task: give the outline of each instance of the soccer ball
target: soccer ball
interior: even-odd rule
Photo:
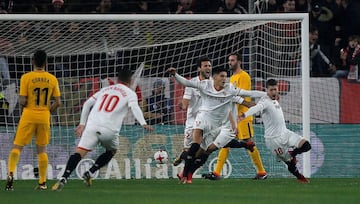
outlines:
[[[167,152],[163,150],[158,150],[160,151],[155,152],[154,157],[155,162],[159,164],[162,164],[167,162],[168,160],[168,156]]]

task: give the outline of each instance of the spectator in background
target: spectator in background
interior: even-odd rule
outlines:
[[[325,63],[324,56],[326,57],[322,51],[321,52],[320,46],[317,42],[319,37],[319,32],[317,28],[315,27],[311,27],[310,30],[309,34],[310,52],[310,63],[311,77],[327,77],[331,76],[329,71],[330,67],[326,61]]]
[[[349,70],[348,79],[352,81],[353,80],[360,81],[360,74],[359,67],[358,67],[360,63],[360,40],[359,36],[351,36],[352,42],[351,46],[354,47],[354,50],[349,51],[348,56],[348,58],[350,66]],[[350,43],[350,40],[349,41]]]
[[[196,8],[195,7],[195,0],[178,0],[177,5],[176,3],[176,8],[173,8],[177,10],[175,10],[175,14],[191,14],[195,13]]]
[[[239,4],[238,0],[223,0],[221,5],[218,9],[217,13],[232,14],[246,14],[247,12],[247,11],[244,7]]]
[[[297,12],[296,11],[295,0],[285,0],[282,5],[282,12],[287,13]]]
[[[51,13],[67,13],[64,5],[64,0],[52,0],[52,4],[50,5],[48,10],[50,14]]]
[[[140,101],[140,106],[144,114],[147,123],[152,125],[155,124],[170,124],[172,120],[173,105],[170,99],[166,98],[164,93],[165,87],[165,83],[161,79],[157,79],[153,84],[152,96],[151,94],[147,99]]]
[[[12,0],[9,0],[7,3],[6,0],[0,0],[0,14],[5,14],[10,13],[12,12],[13,2]]]
[[[332,21],[334,16],[332,11],[328,8],[320,5],[321,4],[315,3],[312,6],[310,14],[310,25],[315,27],[318,29],[318,33],[319,37],[317,42],[321,47],[322,52],[327,56],[333,56],[335,45],[335,27]]]
[[[336,62],[336,68],[335,66],[332,70],[333,74],[332,76],[338,78],[347,78],[350,68],[351,64],[353,64],[353,55],[355,51],[355,57],[356,55],[356,48],[358,47],[360,38],[358,37],[360,36],[352,35],[354,36],[350,36],[348,40],[348,46],[344,48],[339,51],[339,55]]]

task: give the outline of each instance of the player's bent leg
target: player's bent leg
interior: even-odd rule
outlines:
[[[188,154],[186,158],[185,163],[183,177],[187,177],[194,165],[195,165],[194,162],[196,152],[199,150],[200,146],[200,144],[196,143],[192,143],[191,147],[189,149]]]
[[[55,191],[61,191],[64,186],[67,182],[67,180],[77,165],[81,160],[82,159],[82,155],[85,155],[87,151],[85,150],[79,151],[79,148],[78,148],[76,153],[72,154],[67,162],[64,174],[62,176],[52,187],[52,190]]]
[[[245,148],[249,150],[251,152],[255,151],[254,150],[255,143],[254,142],[250,140],[245,142],[246,141],[240,141],[236,139],[232,139],[229,143],[224,146],[224,148],[230,147],[231,148]],[[219,154],[220,156],[220,153]]]
[[[81,161],[82,157],[79,153],[75,153],[70,156],[66,166],[65,171],[62,177],[66,178],[67,179],[76,167],[79,162]]]
[[[311,145],[310,144],[307,140],[304,139],[300,141],[299,147],[294,149],[291,153],[291,155],[293,158],[297,156],[295,155],[301,154],[301,153],[309,151],[311,149]]]
[[[116,152],[116,150],[107,150],[97,158],[94,164],[89,170],[92,173],[94,173],[101,168],[107,164],[108,164],[115,154]]]
[[[89,187],[92,185],[92,178],[91,174],[95,173],[98,170],[110,162],[110,161],[116,153],[116,150],[107,150],[97,158],[94,164],[89,170],[84,173],[82,177],[85,185]]]
[[[295,163],[294,163],[290,161],[291,162],[285,162],[288,167],[288,171],[294,175],[300,183],[309,183],[309,180],[304,177],[298,170]]]

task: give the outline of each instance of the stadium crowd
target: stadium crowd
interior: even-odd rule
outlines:
[[[90,13],[123,14],[152,14],[156,13],[167,14],[201,14],[205,13],[210,14],[214,13],[234,14],[257,13],[294,13],[296,12],[309,13],[310,23],[310,29],[311,77],[331,77],[346,78],[350,72],[355,70],[360,61],[360,11],[360,1],[354,0],[270,0],[266,1],[258,0],[253,0],[254,4],[249,6],[249,0],[145,0],[141,1],[137,0],[30,0],[0,0],[0,13],[5,14],[15,13],[66,14]],[[355,78],[358,76],[350,76]]]

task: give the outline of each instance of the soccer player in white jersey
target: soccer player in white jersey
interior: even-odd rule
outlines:
[[[305,152],[309,151],[311,147],[310,143],[306,139],[299,135],[287,129],[282,109],[278,101],[277,102],[278,94],[278,90],[277,81],[273,79],[269,79],[266,83],[267,95],[261,98],[257,105],[250,108],[245,113],[239,114],[238,120],[242,120],[246,118],[259,112],[260,112],[263,120],[265,131],[264,137],[267,148],[276,156],[279,161],[285,162],[288,167],[289,172],[296,176],[299,182],[303,183],[307,183],[310,181],[302,175],[298,170],[296,166],[296,155]]]
[[[120,69],[118,79],[120,83],[103,88],[97,92],[84,103],[79,124],[75,131],[77,136],[81,137],[75,153],[71,155],[67,163],[65,171],[61,178],[53,185],[52,190],[60,191],[66,183],[69,176],[83,157],[99,143],[106,149],[105,153],[101,154],[96,160],[94,165],[89,170],[84,173],[83,178],[86,185],[92,186],[91,175],[109,162],[115,154],[119,144],[119,140],[118,136],[124,119],[129,109],[131,110],[136,119],[143,128],[149,131],[153,131],[153,128],[146,123],[142,112],[138,104],[137,94],[129,88],[132,72],[126,69]]]
[[[182,101],[179,107],[184,110],[187,109],[187,115],[184,132],[184,144],[182,153],[173,161],[174,166],[180,165],[181,161],[185,159],[187,152],[190,147],[192,139],[192,131],[193,125],[201,103],[200,91],[198,89],[190,87],[186,87],[184,93]],[[212,68],[211,61],[208,57],[202,57],[198,59],[197,64],[198,72],[198,76],[191,78],[191,81],[199,81],[207,79],[210,79],[211,72]]]
[[[194,168],[194,161],[196,152],[200,149],[200,145],[204,140],[207,141],[203,136],[207,136],[209,132],[220,127],[226,128],[229,118],[229,114],[232,109],[234,100],[234,96],[240,96],[261,97],[265,95],[265,92],[255,91],[250,91],[238,89],[226,82],[227,76],[227,69],[219,67],[212,70],[212,75],[214,80],[210,80],[194,81],[188,80],[177,74],[175,68],[169,68],[168,72],[175,77],[178,82],[183,85],[189,87],[197,88],[200,92],[202,102],[194,123],[192,135],[192,143],[189,149],[185,164],[183,176],[184,180],[192,176],[192,171]],[[225,144],[215,144],[218,148],[226,145],[231,140],[228,136],[229,140],[224,140]],[[208,142],[205,146],[211,145]]]

